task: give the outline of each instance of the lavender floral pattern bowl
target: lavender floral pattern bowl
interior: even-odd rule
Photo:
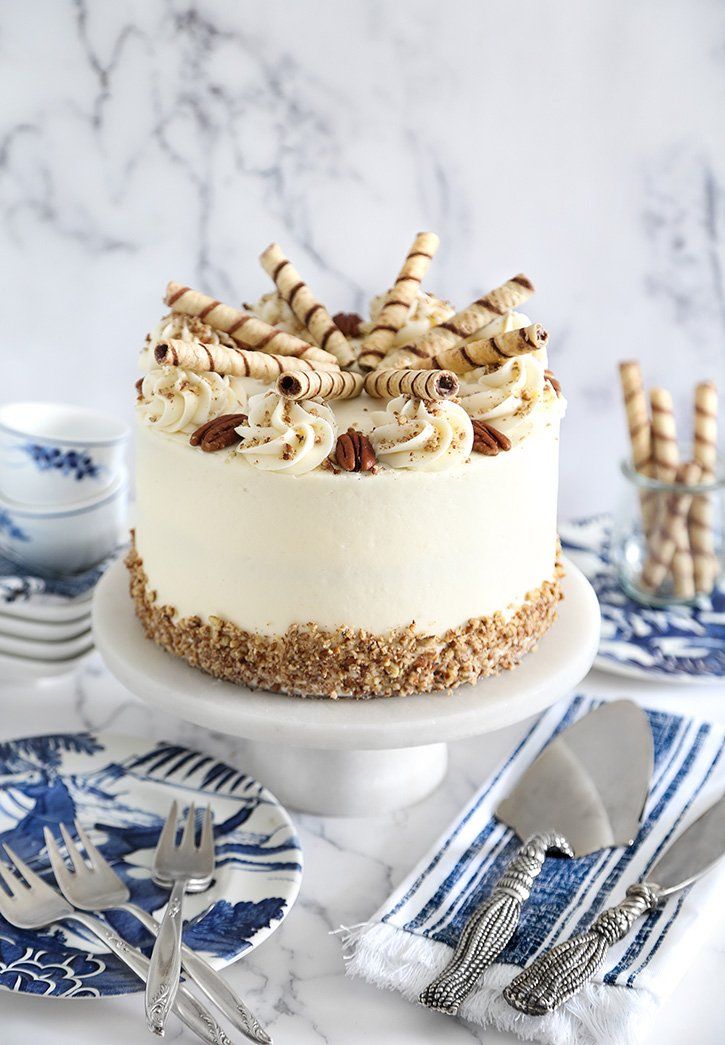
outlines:
[[[722,684],[725,674],[725,588],[719,585],[710,597],[702,597],[696,607],[676,606],[665,609],[645,607],[634,601],[623,591],[610,557],[611,518],[605,514],[560,524],[559,530],[563,549],[585,574],[595,590],[601,609],[601,637],[595,667],[614,674],[660,682]]]
[[[100,493],[113,484],[123,469],[127,434],[125,426],[113,418],[94,410],[60,404],[26,402],[10,404],[0,407],[0,490],[7,499],[31,506],[57,506],[78,503]]]

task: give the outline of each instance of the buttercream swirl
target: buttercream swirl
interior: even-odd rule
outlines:
[[[409,310],[407,320],[400,329],[396,332],[393,347],[397,347],[411,343],[428,332],[432,327],[444,322],[454,315],[455,310],[451,304],[433,294],[420,290]],[[370,307],[371,321],[361,325],[361,331],[364,335],[370,331],[385,299],[385,295],[377,295],[372,301]]]
[[[138,408],[145,422],[151,426],[167,432],[189,432],[220,415],[243,410],[246,403],[246,394],[240,380],[213,373],[196,374],[171,365],[148,371],[142,380]]]
[[[389,402],[385,411],[374,414],[372,418],[374,426],[369,436],[380,462],[393,468],[427,471],[439,471],[465,462],[471,454],[473,435],[471,419],[462,407],[450,401],[426,402],[406,396],[401,396]]]
[[[299,320],[288,304],[276,290],[262,295],[254,304],[245,304],[245,309],[267,323],[313,344],[314,340],[307,329]]]
[[[471,418],[492,422],[505,418],[529,413],[541,398],[545,383],[545,366],[530,354],[510,359],[495,369],[481,368],[466,375],[461,388],[461,404]]]
[[[267,471],[279,471],[291,475],[300,475],[315,469],[329,456],[336,444],[337,428],[334,415],[328,406],[316,399],[301,402],[289,401],[270,390],[250,397],[248,405],[248,423],[235,429],[243,440],[236,450],[257,468]]]
[[[155,364],[153,352],[159,342],[171,339],[187,341],[197,340],[207,344],[223,344],[230,347],[234,347],[235,343],[226,333],[216,330],[198,318],[189,316],[179,313],[171,312],[162,318],[153,330],[146,336],[144,348],[140,354],[139,364],[142,371],[154,370]]]

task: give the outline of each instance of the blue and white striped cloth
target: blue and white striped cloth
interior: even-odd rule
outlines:
[[[523,910],[520,927],[496,964],[486,971],[477,989],[460,1008],[463,1018],[514,1032],[526,1039],[568,1045],[628,1043],[636,1040],[636,1026],[659,1000],[665,999],[688,968],[708,929],[708,912],[717,908],[716,890],[725,877],[725,862],[688,892],[671,897],[659,911],[639,923],[628,937],[612,948],[597,980],[550,1017],[534,1019],[516,1012],[504,1003],[500,991],[516,973],[544,950],[586,928],[600,911],[623,898],[626,886],[646,875],[666,846],[725,790],[725,731],[716,725],[659,711],[647,711],[654,739],[655,768],[640,832],[632,847],[603,851],[578,860],[548,859]],[[350,934],[349,974],[401,992],[412,1000],[449,959],[467,917],[488,893],[521,842],[492,816],[492,811],[554,735],[593,708],[601,701],[579,696],[551,708],[530,728],[509,758],[476,794],[461,815],[369,923]]]

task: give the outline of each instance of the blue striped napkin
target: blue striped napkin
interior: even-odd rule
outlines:
[[[461,1017],[512,1032],[525,1039],[567,1045],[631,1043],[653,1005],[666,998],[688,968],[708,929],[708,910],[717,909],[717,886],[725,877],[723,864],[685,893],[674,896],[612,949],[597,979],[555,1013],[535,1020],[513,1010],[501,999],[501,991],[517,972],[543,951],[587,927],[600,911],[624,898],[625,888],[649,870],[667,844],[721,795],[725,786],[725,732],[721,727],[661,711],[647,711],[654,738],[655,768],[641,829],[632,847],[599,852],[577,860],[547,860],[524,909],[519,929],[495,965],[486,970],[478,987],[460,1007]],[[492,811],[554,735],[602,702],[579,696],[551,708],[531,727],[508,759],[475,795],[459,817],[367,925],[348,933],[347,973],[400,992],[412,1001],[448,961],[467,917],[487,894],[520,844],[514,833],[492,817]]]

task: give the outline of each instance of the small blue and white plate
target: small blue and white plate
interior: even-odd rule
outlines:
[[[697,607],[647,608],[629,598],[621,587],[609,555],[611,524],[610,515],[601,515],[560,524],[559,530],[563,549],[585,574],[595,590],[600,604],[602,620],[601,641],[594,667],[611,673],[630,677],[676,683],[691,682],[713,683],[725,679],[725,590],[721,587],[710,597],[703,597]]]
[[[303,857],[290,816],[263,786],[236,768],[179,745],[100,732],[40,736],[0,743],[0,843],[7,843],[51,884],[55,884],[42,838],[45,825],[59,838],[58,822],[70,824],[77,818],[129,888],[133,902],[159,915],[169,895],[153,883],[149,870],[160,830],[174,798],[185,812],[192,801],[202,807],[212,805],[217,865],[210,889],[186,898],[184,940],[218,969],[234,961],[269,937],[289,912],[300,890]],[[0,918],[0,989],[45,997],[94,998],[140,991],[144,984],[82,927],[69,922],[33,933],[18,929]],[[149,954],[152,941],[131,915],[109,911],[105,916],[122,935]]]

